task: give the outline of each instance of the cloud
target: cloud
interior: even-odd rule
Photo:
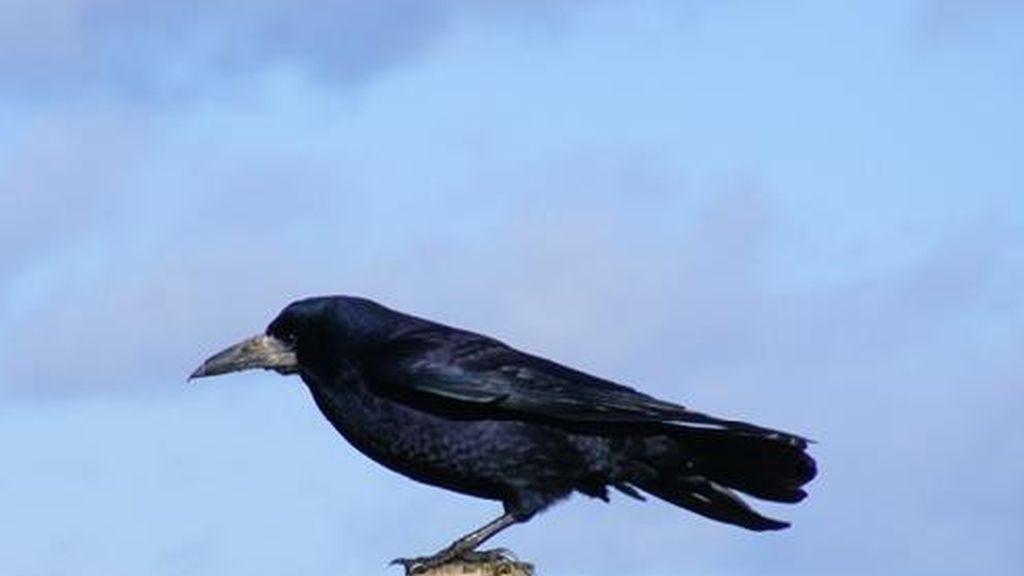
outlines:
[[[347,87],[359,85],[382,72],[421,55],[459,15],[499,13],[498,19],[514,22],[567,17],[566,7],[582,0],[519,4],[489,3],[483,6],[461,0],[299,0],[288,2],[276,0],[198,0],[134,2],[130,0],[58,0],[42,4],[28,0],[12,0],[0,16],[0,71],[17,90],[13,94],[66,98],[95,94],[154,102],[170,101],[212,90],[245,90],[252,78],[277,69],[292,69],[320,82]]]
[[[913,28],[923,39],[934,41],[940,41],[960,37],[985,27],[1005,21],[1024,17],[1024,10],[1019,2],[1004,0],[921,0],[917,5],[912,17]]]
[[[110,214],[130,196],[125,185],[148,142],[148,131],[143,121],[129,113],[112,114],[104,109],[94,108],[88,111],[65,111],[40,118],[21,135],[11,154],[3,159],[0,182],[0,249],[0,286],[9,287],[16,275],[32,262],[50,255],[63,245],[88,236],[110,219]]]
[[[229,0],[137,3],[123,0],[64,0],[42,7],[38,3],[17,0],[0,26],[3,57],[0,64],[5,73],[35,88],[58,93],[83,90],[106,90],[146,98],[172,97],[207,85],[230,83],[269,66],[295,66],[315,76],[343,84],[355,83],[417,52],[443,27],[446,17],[445,2],[414,2],[406,0],[384,0],[377,2],[306,0],[291,2]]]
[[[671,333],[679,347],[703,362],[744,329],[734,326],[758,297],[753,281],[759,255],[770,249],[772,210],[763,192],[746,184],[693,197],[678,192],[672,180],[657,170],[605,157],[541,169],[513,184],[497,173],[491,182],[473,182],[511,200],[467,206],[465,192],[456,186],[436,201],[439,206],[462,204],[459,222],[441,225],[433,215],[394,209],[405,197],[387,198],[335,179],[345,168],[285,157],[201,163],[185,158],[172,171],[193,170],[192,178],[158,187],[122,184],[109,195],[84,185],[81,196],[105,199],[96,209],[75,211],[74,225],[53,236],[45,226],[25,226],[19,246],[36,245],[7,275],[30,287],[32,275],[44,275],[45,288],[10,310],[0,334],[10,342],[0,354],[0,373],[8,393],[29,397],[91,394],[98,389],[144,391],[176,381],[208,350],[259,329],[290,299],[316,293],[359,292],[372,295],[401,308],[498,335],[597,371],[618,371],[626,364],[647,365],[644,351],[682,318],[692,330]],[[398,243],[379,231],[377,202],[386,205],[387,226],[404,239]],[[49,155],[43,160],[55,174],[69,174],[63,156]],[[70,182],[45,182],[56,204]],[[649,195],[639,203],[631,192],[641,180]],[[565,193],[569,180],[590,181],[575,193]],[[616,338],[591,339],[588,334],[615,331]],[[38,219],[49,213],[42,208],[21,218]],[[17,299],[18,289],[8,289],[8,301]],[[435,277],[443,270],[444,281],[421,281]]]
[[[98,146],[88,138],[67,155],[63,146],[42,149],[25,168],[27,176],[14,175],[12,193],[3,197],[10,209],[1,217],[10,221],[4,229],[0,337],[7,343],[0,352],[0,388],[19,396],[78,396],[104,389],[140,391],[179,382],[208,349],[261,329],[277,306],[349,271],[346,252],[331,244],[359,234],[359,212],[343,213],[349,195],[323,192],[335,181],[322,168],[281,157],[238,172],[232,166],[211,167],[187,158],[172,169],[196,171],[179,182],[154,183],[164,172],[158,169],[144,177],[133,173],[135,153],[118,145]],[[160,154],[143,153],[147,170],[162,162]],[[124,140],[147,148],[146,138]],[[338,234],[323,235],[337,225]]]

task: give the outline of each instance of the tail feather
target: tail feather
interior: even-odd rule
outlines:
[[[816,463],[806,452],[807,442],[790,436],[783,437],[738,433],[727,430],[691,430],[681,429],[673,437],[682,447],[691,462],[707,476],[717,482],[761,499],[780,502],[793,503],[803,500],[807,494],[801,487],[816,476]]]
[[[732,491],[736,490],[760,499],[789,503],[799,502],[808,494],[801,488],[816,475],[816,462],[806,453],[807,441],[799,437],[764,429],[713,429],[673,426],[660,433],[642,438],[632,449],[630,483],[647,493],[707,517],[754,530],[775,530],[787,527],[788,523],[765,517],[755,511]]]
[[[777,530],[789,527],[788,523],[763,516],[754,510],[731,491],[705,478],[699,477],[693,477],[685,479],[660,478],[640,480],[636,483],[637,487],[657,497],[709,518],[757,531]]]

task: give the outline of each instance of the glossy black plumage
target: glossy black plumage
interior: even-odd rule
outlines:
[[[755,530],[776,530],[788,524],[762,516],[745,504],[732,490],[775,501],[796,503],[806,495],[801,487],[815,475],[815,463],[805,452],[808,443],[798,436],[742,422],[711,417],[509,347],[497,340],[390,310],[372,301],[351,297],[319,297],[290,304],[267,328],[266,337],[293,352],[297,370],[323,414],[348,441],[369,457],[406,476],[444,488],[502,502],[508,520],[470,543],[456,541],[457,553],[467,551],[509,524],[523,521],[574,491],[606,499],[609,486],[637,498],[647,493],[713,519]],[[231,369],[214,366],[219,355],[209,360],[194,376],[216,374]],[[286,372],[278,355],[272,369]]]

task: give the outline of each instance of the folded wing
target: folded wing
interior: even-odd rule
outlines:
[[[722,419],[689,410],[680,405],[658,399],[635,390],[515,349],[490,338],[445,327],[404,336],[373,354],[367,368],[375,385],[387,389],[392,395],[425,394],[483,409],[579,423],[675,423],[706,428],[730,430],[805,445],[806,441],[800,437],[738,421]]]

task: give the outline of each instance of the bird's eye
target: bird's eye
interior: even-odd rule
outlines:
[[[294,346],[297,341],[297,337],[296,332],[288,331],[281,334],[279,338],[284,342],[290,346]]]

